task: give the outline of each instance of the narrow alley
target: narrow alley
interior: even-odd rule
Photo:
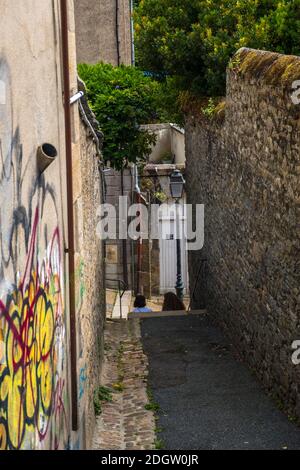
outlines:
[[[112,462],[135,468],[146,458],[167,456],[172,452],[197,466],[200,450],[300,450],[300,0],[1,0],[0,29],[0,447],[1,455],[24,455],[16,451],[47,451],[77,459],[77,451],[90,451],[97,464]]]
[[[300,429],[295,422],[295,418],[282,412],[279,401],[264,389],[253,372],[242,362],[233,347],[205,313],[171,316],[156,312],[150,318],[122,320],[112,320],[108,322],[105,336],[106,354],[102,383],[112,394],[110,399],[102,401],[102,413],[97,419],[93,448],[97,450],[144,450],[148,449],[179,450],[300,450]]]

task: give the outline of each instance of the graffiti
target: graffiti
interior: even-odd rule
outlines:
[[[59,432],[67,426],[67,420],[63,402],[64,382],[62,375],[64,368],[64,355],[63,346],[65,338],[64,313],[61,283],[60,239],[58,229],[54,232],[46,257],[41,265],[34,258],[39,214],[37,209],[35,216],[29,252],[24,274],[18,287],[7,299],[5,304],[0,301],[0,316],[4,322],[5,364],[0,366],[0,448],[21,449],[23,443],[28,445],[37,432],[39,441],[43,442],[51,430],[53,447],[58,449],[60,442]],[[53,422],[53,428],[49,430]]]
[[[83,398],[85,390],[85,386],[87,381],[87,370],[86,366],[85,366],[80,369],[79,380],[79,402]]]
[[[30,449],[34,448],[49,449],[67,448],[69,444],[68,391],[67,381],[68,377],[64,309],[63,276],[63,261],[61,257],[61,243],[58,225],[58,215],[55,186],[47,183],[44,177],[37,174],[34,166],[36,147],[29,152],[25,163],[19,127],[14,127],[10,72],[7,62],[0,56],[0,82],[5,83],[6,95],[5,103],[0,102],[0,449]]]

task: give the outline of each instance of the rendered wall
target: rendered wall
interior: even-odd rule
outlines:
[[[118,56],[121,64],[131,65],[132,61],[131,23],[130,0],[74,0],[76,20],[77,52],[78,63],[96,63],[101,61],[115,65],[118,65]],[[119,55],[117,45],[117,36],[119,39]],[[117,24],[118,26],[118,36],[117,35]],[[117,3],[118,5],[118,15],[117,12]]]
[[[1,2],[0,35],[0,449],[59,449],[82,448],[89,444],[93,430],[93,392],[98,383],[98,373],[101,367],[102,335],[104,314],[103,264],[102,247],[96,236],[96,211],[101,199],[98,166],[94,142],[86,128],[79,120],[78,104],[72,106],[75,232],[81,235],[76,244],[76,292],[78,357],[77,362],[79,425],[78,432],[72,432],[71,419],[70,328],[69,323],[68,276],[67,235],[66,172],[64,110],[62,83],[61,45],[59,0],[7,1]],[[73,2],[68,0],[69,23],[71,94],[77,91],[75,32]],[[53,144],[59,153],[57,159],[40,175],[37,166],[37,148],[45,142]]]
[[[0,236],[1,246],[0,257],[0,330],[2,338],[2,364],[0,368],[0,447],[13,449],[28,448],[65,448],[69,446],[69,367],[67,301],[64,274],[66,268],[64,258],[65,226],[63,222],[65,175],[64,125],[58,35],[58,2],[44,1],[43,6],[36,0],[29,3],[20,1],[3,1],[1,7],[0,29],[1,41],[0,64],[0,79],[5,85],[5,98],[0,105],[0,141],[1,145],[0,202]],[[37,147],[45,142],[53,143],[58,151],[58,157],[41,177],[37,171],[36,156]]]

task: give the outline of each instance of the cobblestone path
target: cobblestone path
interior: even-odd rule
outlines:
[[[97,419],[96,430],[92,449],[99,450],[150,450],[154,448],[155,436],[155,421],[153,413],[144,407],[148,404],[147,387],[148,361],[142,350],[140,326],[139,320],[122,321],[108,320],[105,333],[105,361],[103,370],[102,385],[106,387],[112,391],[112,402],[102,402],[102,413]]]

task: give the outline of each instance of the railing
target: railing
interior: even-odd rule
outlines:
[[[197,275],[193,288],[188,309],[188,311],[191,311],[191,306],[193,301],[195,297],[195,294],[200,277],[200,276],[202,272],[205,268],[207,263],[207,259],[202,259],[198,270]],[[204,305],[204,309],[206,306],[207,305]]]
[[[124,281],[120,279],[114,279],[106,278],[106,282],[114,282],[118,283],[118,290],[120,305],[120,319],[122,319],[122,299],[128,287]]]

